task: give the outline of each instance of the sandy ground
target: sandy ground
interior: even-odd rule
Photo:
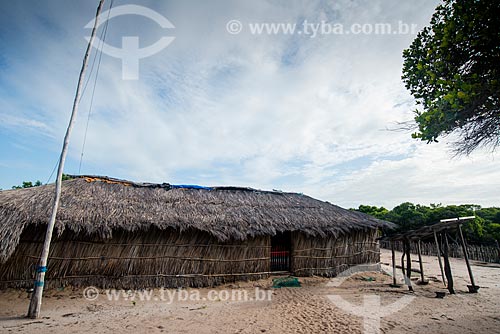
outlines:
[[[41,319],[35,320],[24,318],[29,302],[28,292],[14,290],[0,291],[0,332],[41,333],[103,333],[114,331],[121,333],[265,333],[363,333],[364,318],[349,313],[349,307],[358,309],[366,317],[404,300],[409,301],[408,305],[382,318],[380,324],[380,333],[500,333],[500,266],[482,264],[475,261],[473,266],[476,282],[481,288],[478,294],[467,294],[468,274],[463,260],[453,258],[451,264],[455,277],[456,295],[448,295],[443,299],[435,298],[435,291],[446,291],[443,286],[436,258],[424,256],[424,269],[430,281],[428,285],[414,285],[416,292],[410,293],[406,287],[393,288],[388,285],[393,280],[390,276],[379,273],[359,273],[347,279],[300,278],[303,287],[271,289],[272,280],[265,280],[227,285],[214,290],[218,297],[214,297],[210,289],[184,290],[184,296],[177,290],[153,291],[149,301],[140,299],[137,295],[131,300],[134,292],[120,292],[120,300],[108,300],[103,290],[95,301],[85,300],[82,289],[49,290],[45,295]],[[246,291],[251,301],[225,301],[221,290],[234,291]],[[382,250],[382,263],[390,263],[389,252]],[[270,300],[255,301],[255,288],[259,289],[260,297]],[[185,292],[189,292],[189,298],[200,298],[185,301]],[[330,299],[331,295],[337,296],[335,302]],[[338,298],[343,299],[343,304],[338,304]],[[414,274],[414,284],[418,274]]]

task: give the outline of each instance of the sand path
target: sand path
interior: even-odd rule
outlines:
[[[110,301],[102,295],[95,301],[85,300],[81,289],[52,290],[47,292],[42,309],[43,319],[34,320],[23,318],[28,306],[29,301],[27,292],[13,290],[0,292],[0,332],[23,333],[106,333],[112,331],[123,333],[282,333],[362,333],[363,319],[348,313],[335,305],[327,296],[336,294],[352,305],[362,305],[366,295],[380,296],[382,306],[396,302],[404,296],[415,296],[408,306],[383,318],[380,325],[382,333],[500,333],[500,267],[475,263],[473,268],[477,283],[481,288],[478,294],[467,294],[468,275],[462,259],[452,259],[451,263],[456,279],[455,283],[457,294],[440,299],[434,298],[436,291],[446,291],[440,281],[440,271],[435,257],[424,257],[424,268],[431,281],[427,286],[415,286],[415,293],[409,293],[405,287],[390,288],[391,277],[378,273],[363,273],[347,279],[338,287],[326,286],[331,280],[323,278],[301,278],[302,288],[271,289],[272,293],[271,301],[175,301],[171,303],[159,300],[133,302],[129,300]],[[218,287],[216,291],[236,289],[245,290],[252,297],[256,287],[267,292],[271,285],[271,280],[262,280],[255,282],[246,282]],[[382,250],[382,263],[389,263],[389,252]],[[199,295],[205,299],[211,289],[199,289]]]

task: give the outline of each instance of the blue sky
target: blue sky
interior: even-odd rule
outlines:
[[[397,122],[411,119],[414,102],[401,81],[402,50],[409,46],[415,35],[325,35],[273,34],[251,35],[249,23],[276,23],[327,22],[344,24],[391,23],[404,22],[422,27],[428,23],[438,1],[355,0],[323,1],[149,1],[115,0],[114,8],[127,4],[136,4],[152,9],[167,18],[176,28],[163,29],[149,19],[134,14],[110,19],[106,42],[120,48],[122,36],[139,36],[140,47],[151,45],[163,36],[172,36],[176,39],[161,52],[140,60],[139,80],[121,80],[121,60],[103,54],[84,153],[81,173],[105,175],[137,181],[247,186],[300,192],[347,207],[369,204],[391,207],[405,201],[427,203],[499,205],[500,171],[497,167],[498,153],[478,151],[469,157],[452,159],[447,142],[429,145],[412,140],[408,133],[386,131]],[[0,2],[0,188],[7,189],[26,180],[48,180],[59,155],[89,30],[83,27],[93,18],[98,1],[20,1]],[[89,87],[82,99],[65,170],[77,175],[91,96]],[[235,35],[227,33],[226,22],[234,19],[242,21],[243,31]]]

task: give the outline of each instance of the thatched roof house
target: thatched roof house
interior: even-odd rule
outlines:
[[[167,184],[142,184],[102,177],[80,176],[63,182],[61,201],[49,257],[47,277],[49,285],[73,284],[78,285],[90,284],[104,287],[189,286],[212,285],[237,279],[253,279],[265,277],[274,271],[289,271],[297,275],[333,275],[351,265],[379,261],[377,230],[389,224],[361,213],[352,211],[296,193],[262,191],[248,188],[175,186]],[[0,286],[31,287],[53,199],[54,184],[26,189],[0,191]]]

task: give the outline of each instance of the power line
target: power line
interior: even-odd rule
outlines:
[[[50,181],[52,177],[55,172],[55,170],[56,170],[59,163],[59,159],[58,158],[51,173],[45,184],[48,184]]]
[[[104,29],[101,31],[100,38],[100,46],[97,48],[98,52],[96,52],[93,56],[93,58],[91,66],[89,73],[90,73],[84,85],[84,87],[82,91],[82,96],[81,94],[80,100],[82,99],[86,91],[88,85],[91,79],[91,77],[93,73],[95,63],[98,53],[102,50],[102,46],[105,36],[105,32],[106,34],[109,19],[110,11],[113,5],[114,0],[111,0],[108,15],[105,25]]]
[[[101,34],[100,44],[98,48],[99,52],[99,56],[93,86],[91,97],[88,114],[84,136],[79,163],[78,174],[80,174],[83,160],[84,153],[87,137],[90,120],[92,111],[95,92],[97,84],[98,76],[101,63],[102,55],[103,54],[102,50],[107,33],[110,13],[113,5],[114,0],[111,0],[108,15],[104,28]],[[90,75],[89,80],[90,82]],[[95,62],[95,57],[94,60]]]
[[[53,231],[56,222],[56,218],[62,190],[62,177],[70,139],[71,133],[74,126],[74,122],[77,116],[78,108],[86,70],[88,66],[88,62],[96,32],[98,25],[99,15],[103,6],[104,0],[100,0],[96,13],[91,36],[84,55],[82,66],[78,80],[77,87],[73,104],[71,115],[64,139],[59,161],[52,212],[48,223],[39,264],[36,270],[36,275],[33,294],[32,294],[28,312],[28,317],[33,318],[39,318],[42,302],[43,289],[45,284],[45,275],[47,271],[47,265]]]
[[[81,170],[82,162],[88,129],[94,96],[97,79],[101,61],[102,55],[102,49],[107,32],[110,13],[113,6],[113,0],[110,3],[107,19],[104,27],[100,35],[100,44],[97,49],[100,52],[96,52],[93,56],[92,63],[90,69],[90,73],[84,85],[79,101],[81,101],[86,91],[88,85],[92,78],[97,57],[99,56],[98,64],[94,82],[94,85],[91,98],[91,102],[88,115],[85,132],[81,155],[80,158],[78,175]],[[47,185],[52,178],[57,168],[59,162],[58,158],[46,182]]]
[[[79,100],[81,101],[85,94],[88,85],[92,77],[94,70],[96,59],[99,52],[96,52],[93,56],[92,63],[90,69],[90,73],[86,81],[82,90],[82,93]],[[105,24],[104,28],[100,35],[100,45],[97,50],[102,50],[102,46],[107,30],[109,19],[110,12],[108,12],[108,19]],[[57,159],[51,172],[45,184],[48,184],[52,178],[57,168],[60,159]],[[86,137],[87,130],[90,117],[90,109],[86,127],[84,142]],[[80,173],[81,166],[82,162],[80,158],[79,173]],[[113,4],[113,0],[110,3],[110,11]],[[93,91],[95,91],[95,81],[94,83],[94,87]],[[100,64],[100,57],[99,58],[99,62],[98,69]],[[82,149],[82,157],[83,155],[83,147]],[[102,56],[102,51],[99,55]],[[93,100],[93,94],[92,95],[92,102]],[[97,80],[97,73],[96,78]]]

